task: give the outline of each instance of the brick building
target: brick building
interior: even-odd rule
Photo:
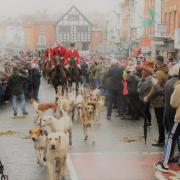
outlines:
[[[102,42],[103,44],[104,36],[103,31],[100,29],[99,29],[95,28],[97,29],[92,29],[92,34],[91,45],[91,49],[92,51],[96,51],[98,47]]]
[[[145,0],[144,3],[144,17],[148,19],[149,17],[149,10],[155,8],[155,0]],[[154,33],[154,26],[148,26],[150,27],[146,27],[145,30],[145,36],[150,37],[152,37]]]
[[[165,47],[164,47],[167,57],[175,57],[180,56],[180,19],[180,1],[178,0],[164,0],[163,7],[163,22],[167,27],[167,29],[166,33],[163,34],[164,37],[166,37]]]
[[[123,0],[122,7],[122,11],[123,11],[122,15],[121,19],[122,17],[122,25],[121,40],[123,42],[127,42],[130,38],[130,0],[125,0],[124,2]]]
[[[24,33],[24,42],[25,48],[30,49],[34,49],[38,48],[39,49],[48,47],[53,45],[55,41],[54,24],[52,21],[40,20],[36,20],[32,19],[23,23]]]
[[[166,35],[168,36],[172,36],[174,34],[175,30],[175,29],[180,28],[180,1],[178,0],[164,0],[163,9],[163,20],[164,22],[167,26],[167,31]]]

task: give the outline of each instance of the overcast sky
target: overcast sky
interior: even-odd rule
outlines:
[[[60,12],[64,13],[67,10],[73,5],[74,5],[85,13],[97,11],[100,12],[106,12],[111,10],[115,7],[116,3],[120,0],[0,0],[0,16],[16,16],[22,14],[31,14],[38,11],[39,10],[47,10],[48,14],[54,14]]]

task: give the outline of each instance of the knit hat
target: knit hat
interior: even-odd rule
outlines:
[[[156,60],[160,62],[164,62],[164,60],[163,56],[158,56],[157,55]]]

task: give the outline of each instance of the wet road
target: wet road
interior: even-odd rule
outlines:
[[[163,150],[160,148],[151,147],[151,142],[157,135],[157,126],[155,121],[153,121],[153,128],[148,130],[148,139],[147,144],[145,147],[143,139],[128,143],[123,141],[123,137],[132,137],[136,136],[137,138],[143,135],[143,120],[136,121],[132,121],[122,120],[112,115],[112,120],[105,120],[105,113],[101,113],[101,124],[97,129],[97,143],[94,145],[92,145],[91,136],[86,143],[83,139],[83,135],[81,126],[79,122],[77,121],[74,122],[73,131],[73,144],[70,150],[72,157],[72,162],[74,166],[76,173],[80,173],[78,169],[82,165],[87,163],[86,155],[121,155],[124,153],[131,154],[136,153],[140,154],[146,152],[146,153],[159,152]],[[24,136],[28,134],[29,130],[36,125],[33,124],[33,117],[35,113],[31,105],[28,102],[27,107],[29,114],[26,118],[16,119],[12,118],[13,114],[11,103],[0,107],[0,132],[5,131],[12,130],[17,132],[16,134],[9,136],[0,136],[0,158],[5,166],[5,171],[8,175],[10,180],[47,180],[47,165],[41,168],[36,164],[36,160],[32,141],[28,139],[24,139]],[[42,81],[40,92],[40,102],[54,101],[54,91],[51,86],[44,81]],[[66,180],[71,179],[68,171]],[[80,177],[79,175],[79,179],[86,180],[84,176]],[[94,180],[93,176],[92,178],[87,178],[88,180]],[[107,180],[111,180],[113,178],[107,178]],[[82,162],[82,157],[79,156],[83,156],[84,160]],[[77,157],[81,157],[80,161]],[[19,114],[20,112],[20,106],[19,108]],[[132,179],[127,180],[133,180],[133,176]],[[97,180],[101,178],[99,177]]]

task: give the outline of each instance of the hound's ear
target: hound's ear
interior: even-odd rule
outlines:
[[[48,134],[48,133],[45,129],[44,131],[44,134],[47,138]]]
[[[32,134],[32,131],[30,129],[29,134]]]
[[[43,135],[43,131],[44,130],[40,129],[40,134]]]
[[[59,144],[61,141],[61,137],[59,135]]]

